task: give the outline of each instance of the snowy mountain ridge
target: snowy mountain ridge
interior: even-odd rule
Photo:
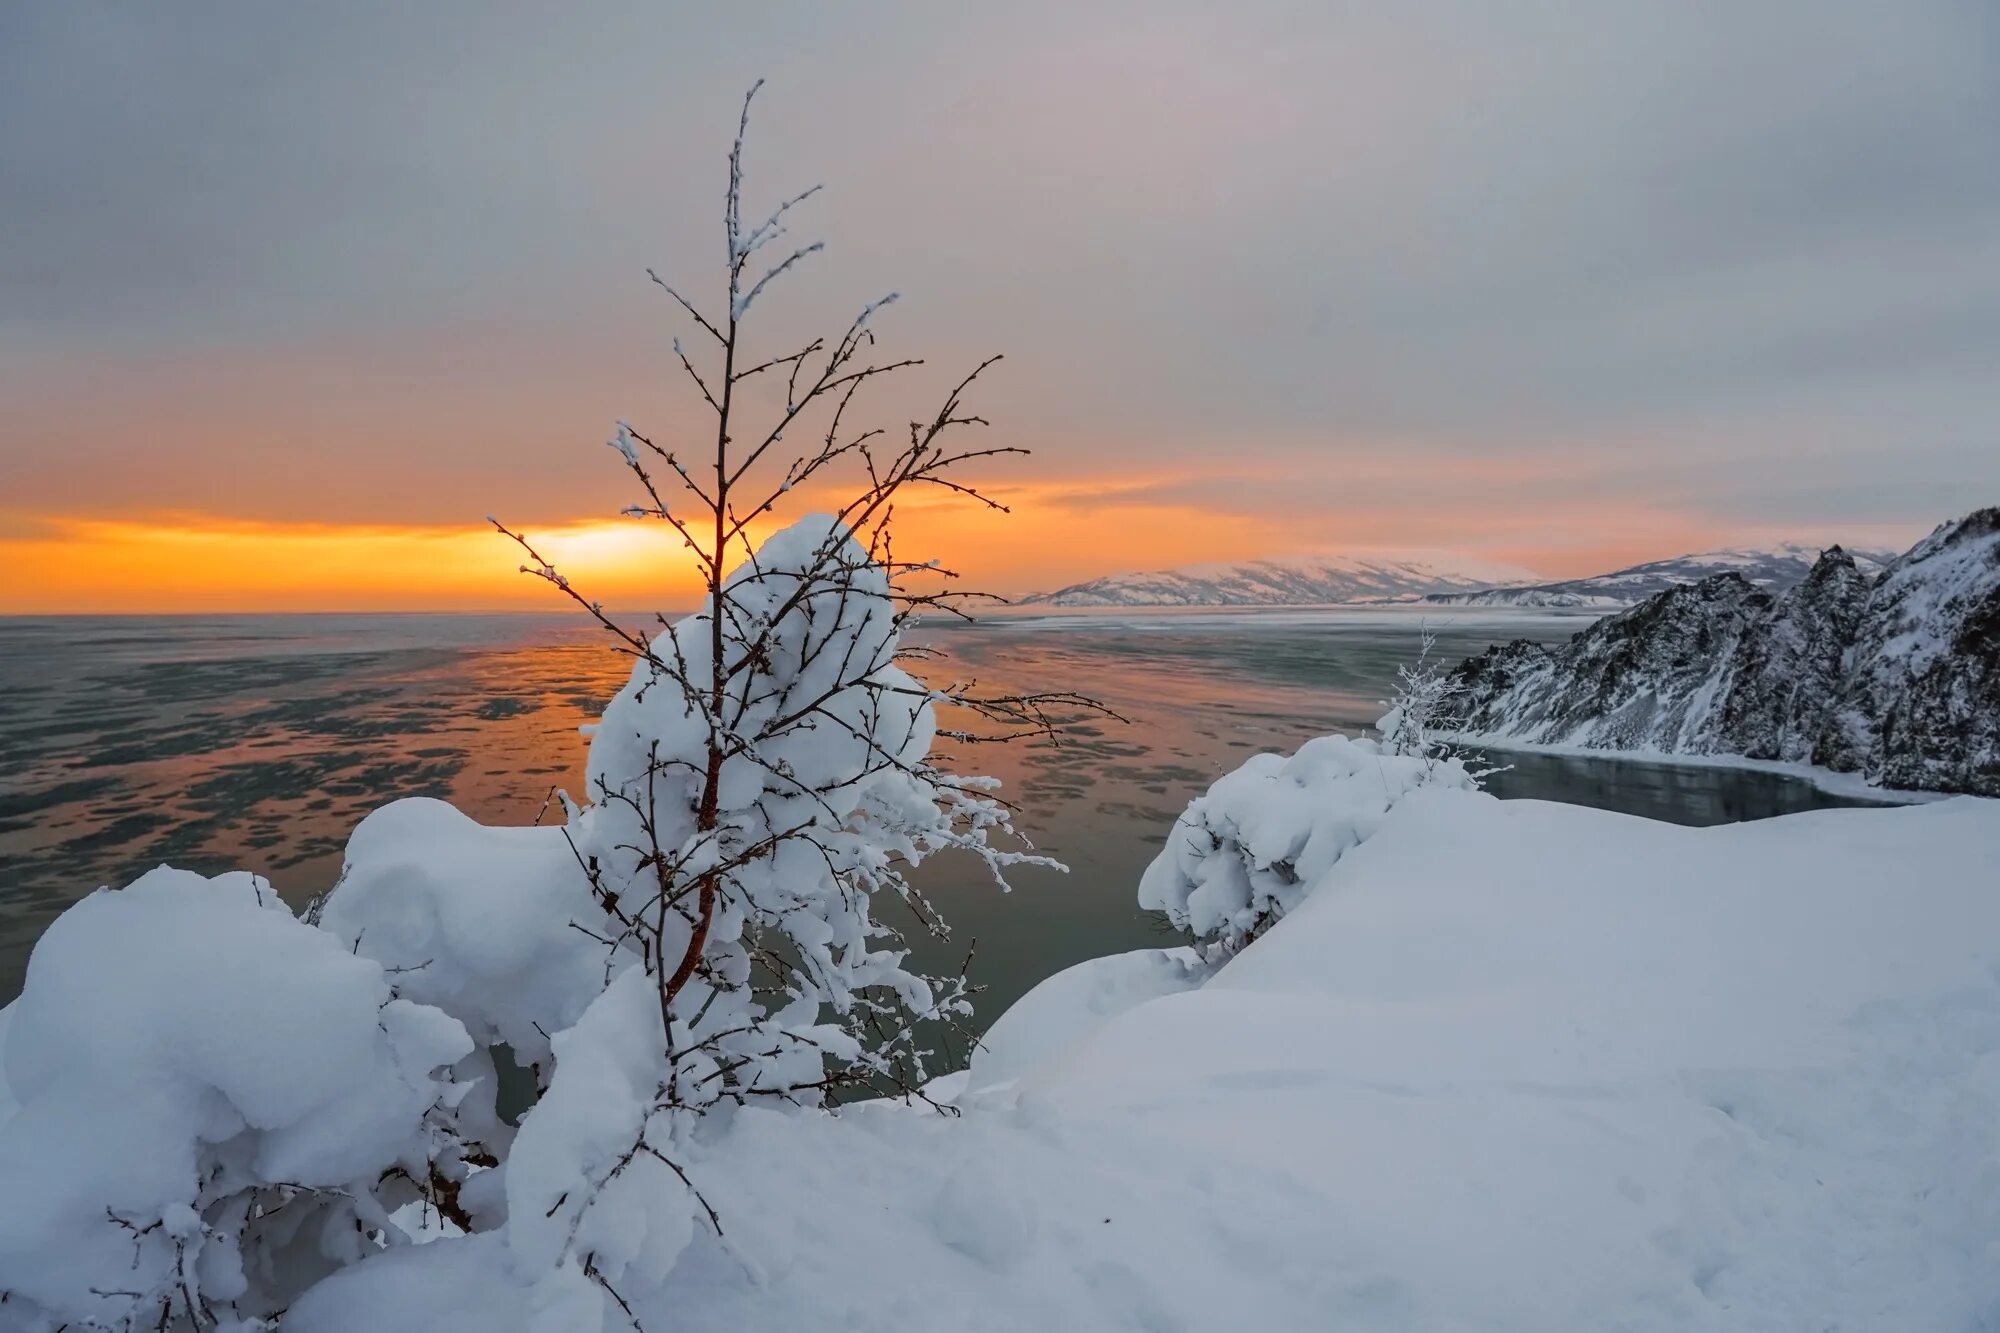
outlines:
[[[1385,554],[1371,555],[1309,554],[1242,562],[1198,564],[1156,571],[1112,575],[1017,599],[1017,603],[1071,607],[1317,605],[1369,600],[1408,600],[1428,593],[1472,590],[1535,582],[1537,574],[1512,565],[1453,553]]]
[[[1822,547],[1787,541],[1760,547],[1727,548],[1646,562],[1596,576],[1466,592],[1451,591],[1427,594],[1423,600],[1432,604],[1612,609],[1635,604],[1670,588],[1694,583],[1724,572],[1736,572],[1750,585],[1777,593],[1803,581],[1820,555]],[[1858,568],[1869,574],[1877,573],[1894,558],[1894,552],[1850,550]]]
[[[1890,787],[2000,795],[2000,508],[1988,508],[1942,526],[1878,574],[1837,546],[1824,553],[1801,582],[1780,593],[1756,586],[1737,568],[1667,589],[1586,629],[1555,649],[1521,639],[1468,659],[1457,668],[1461,729],[1491,741],[1709,755],[1816,765]]]
[[[1734,572],[1755,587],[1779,593],[1802,582],[1824,548],[1786,540],[1764,546],[1735,547],[1668,557],[1586,577],[1550,581],[1517,566],[1452,552],[1380,553],[1369,555],[1307,554],[1239,562],[1194,564],[1161,570],[1110,575],[1015,599],[1017,604],[1074,607],[1206,606],[1290,606],[1419,601],[1435,605],[1618,609],[1636,604],[1669,588],[1694,583],[1719,573]],[[1874,575],[1894,559],[1895,552],[1848,549],[1861,570]]]

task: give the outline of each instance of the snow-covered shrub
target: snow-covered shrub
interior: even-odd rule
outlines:
[[[1342,855],[1372,835],[1398,801],[1415,789],[1430,784],[1476,790],[1478,782],[1459,759],[1420,754],[1393,754],[1375,741],[1333,735],[1309,740],[1292,757],[1260,753],[1217,781],[1177,819],[1165,845],[1141,877],[1139,901],[1194,937],[1197,950],[1211,963],[1225,961],[1297,906]]]
[[[974,851],[998,873],[1028,856],[988,845],[988,834],[1007,829],[1007,813],[974,781],[950,777],[929,764],[936,696],[895,664],[901,619],[887,574],[833,517],[811,516],[776,534],[726,580],[711,603],[654,641],[598,725],[588,764],[591,804],[574,810],[567,832],[604,918],[599,970],[624,973],[573,1029],[555,1038],[555,1070],[546,1095],[525,1119],[507,1168],[510,1246],[564,1290],[564,1318],[582,1318],[570,1303],[641,1296],[622,1276],[639,1256],[631,1282],[658,1281],[693,1224],[695,1201],[677,1176],[699,1117],[743,1103],[814,1104],[844,1085],[913,1086],[925,1077],[921,1023],[969,1014],[964,980],[916,975],[875,910],[884,897],[925,912],[904,872],[944,848]],[[721,705],[692,686],[719,680]]]
[[[383,968],[297,920],[261,879],[240,872],[211,879],[161,866],[121,891],[101,890],[68,909],[38,941],[0,1049],[13,1108],[0,1122],[0,1326],[8,1329],[197,1327],[268,1317],[333,1268],[401,1239],[388,1214],[427,1183],[462,1088],[449,1069],[472,1049],[463,1027],[441,1011],[395,997]]]

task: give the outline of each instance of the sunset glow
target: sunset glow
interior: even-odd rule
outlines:
[[[1994,394],[2000,277],[1989,47],[1970,14],[1923,23],[1861,7],[1724,35],[1700,8],[1668,7],[1644,25],[1587,10],[1574,23],[1601,45],[1572,52],[1554,15],[1519,25],[1475,4],[1407,20],[1335,7],[882,8],[858,15],[788,8],[797,42],[770,47],[765,18],[622,4],[487,24],[400,10],[395,24],[288,7],[216,30],[145,9],[49,13],[0,52],[6,226],[0,275],[0,612],[552,607],[557,600],[480,521],[498,513],[607,604],[688,605],[692,572],[668,535],[615,517],[638,496],[601,444],[618,417],[686,450],[713,440],[714,420],[672,351],[677,335],[711,378],[713,346],[645,276],[654,269],[711,311],[722,299],[717,203],[741,90],[770,80],[742,180],[753,212],[817,181],[827,187],[790,220],[818,252],[757,303],[745,354],[780,357],[898,291],[874,324],[881,358],[924,364],[869,385],[854,414],[895,436],[983,357],[1006,354],[973,395],[992,444],[1034,451],[978,470],[1011,516],[954,501],[899,504],[903,548],[1009,596],[1126,572],[1311,553],[1453,552],[1569,578],[1693,551],[1781,540],[1900,548],[2000,485]],[[739,385],[747,414],[768,424],[784,390],[772,375]],[[73,72],[121,52],[114,100]]]
[[[518,572],[523,553],[491,528],[405,527],[223,521],[195,515],[168,515],[155,520],[58,519],[47,522],[41,535],[0,539],[0,560],[9,571],[6,610],[33,613],[486,608],[555,609],[564,603],[553,588]],[[615,521],[554,526],[531,533],[537,547],[558,569],[605,602],[686,607],[695,602],[695,567],[678,540],[661,527]]]
[[[573,605],[545,582],[522,574],[523,552],[489,526],[356,524],[239,520],[191,512],[129,517],[18,519],[0,537],[0,614],[402,610],[561,610]],[[1399,554],[1451,545],[1479,515],[1351,514],[1332,522],[1287,523],[1071,486],[1047,484],[993,488],[1006,513],[948,496],[907,503],[896,514],[898,552],[919,559],[937,558],[970,586],[1016,596],[1103,573],[1318,551]],[[701,597],[697,568],[677,537],[657,520],[571,518],[550,523],[510,522],[584,594],[609,606],[633,610],[688,609]],[[1483,522],[1490,557],[1551,574],[1591,572],[1717,541],[1722,534],[1671,515],[1622,509],[1580,516],[1565,533],[1549,533],[1538,516],[1515,525]],[[775,525],[765,522],[751,531],[758,540]]]

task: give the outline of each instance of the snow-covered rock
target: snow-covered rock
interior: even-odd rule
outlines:
[[[1444,554],[1415,558],[1319,555],[1183,567],[1169,570],[1108,576],[1020,599],[1020,603],[1071,607],[1320,605],[1412,598],[1427,593],[1533,581],[1534,574],[1516,567],[1472,557]]]
[[[1733,572],[1669,589],[1622,613],[1597,622],[1557,649],[1519,640],[1467,660],[1456,673],[1464,732],[1491,741],[1678,754],[1721,755],[1816,765],[1890,787],[2000,794],[2000,510],[1988,509],[1943,526],[1873,579],[1861,561],[1836,547],[1825,553],[1802,582],[1776,597]]]
[[[1716,710],[1726,694],[1719,684],[1748,626],[1768,619],[1773,599],[1733,573],[1670,589],[1620,613],[1596,622],[1557,648],[1523,640],[1492,648],[1462,663],[1455,675],[1458,705],[1466,731],[1545,743],[1593,744],[1605,748],[1668,751],[1699,748],[1713,732]]]
[[[1596,576],[1466,592],[1444,592],[1427,595],[1424,601],[1442,605],[1507,606],[1542,608],[1615,608],[1632,605],[1677,586],[1696,583],[1722,573],[1733,573],[1756,588],[1777,594],[1801,582],[1814,566],[1823,548],[1786,542],[1766,547],[1736,548],[1690,554],[1643,563]],[[1863,573],[1878,573],[1894,556],[1892,552],[1853,551],[1852,556]]]
[[[1889,786],[2000,794],[2000,508],[1988,508],[1939,529],[1886,570],[1873,589],[1848,651],[1833,723],[1814,757],[1831,768],[1867,773]]]
[[[1836,710],[1847,654],[1855,638],[1868,602],[1871,576],[1861,563],[1836,546],[1824,554],[1805,579],[1778,598],[1767,615],[1737,641],[1705,740],[1713,747],[1759,759],[1809,763]]]

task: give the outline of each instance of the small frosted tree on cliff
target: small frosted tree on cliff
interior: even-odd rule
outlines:
[[[892,898],[929,931],[945,929],[905,872],[937,850],[976,854],[1002,884],[1008,867],[1046,860],[993,844],[1012,827],[990,781],[945,772],[932,745],[1048,733],[1062,715],[1096,706],[1070,693],[986,695],[961,685],[927,686],[906,672],[902,631],[922,613],[960,614],[968,597],[937,562],[902,559],[891,546],[895,503],[915,490],[940,489],[999,510],[960,469],[1023,449],[958,443],[983,422],[964,400],[993,357],[960,378],[934,413],[895,434],[856,424],[869,386],[921,362],[876,357],[873,319],[895,296],[870,302],[842,329],[787,352],[752,351],[748,322],[760,298],[822,248],[787,242],[787,220],[818,188],[790,197],[754,224],[743,217],[743,151],[753,87],[730,152],[723,217],[727,275],[721,305],[707,308],[653,274],[691,326],[692,349],[675,340],[679,364],[713,420],[713,436],[697,449],[660,441],[621,421],[611,442],[645,495],[627,514],[670,526],[694,558],[706,597],[696,614],[649,630],[621,626],[512,530],[535,573],[583,606],[634,660],[631,679],[606,710],[590,750],[588,804],[570,808],[569,838],[600,916],[573,925],[602,942],[609,986],[573,1029],[554,1038],[555,1076],[521,1131],[508,1165],[509,1240],[564,1288],[549,1297],[585,1326],[594,1301],[631,1309],[635,1285],[662,1274],[693,1224],[689,1182],[676,1155],[704,1117],[745,1103],[820,1104],[853,1088],[914,1092],[926,1076],[923,1033],[969,1012],[966,979],[919,976],[875,908]],[[832,493],[845,474],[848,497],[788,526],[751,551],[750,526],[802,493]],[[751,421],[750,386],[776,388],[767,419]],[[650,1219],[645,1246],[632,1240],[634,1210]]]
[[[1399,664],[1388,711],[1379,722],[1384,753],[1422,758],[1429,768],[1442,761],[1461,757],[1444,737],[1463,728],[1463,720],[1456,708],[1465,691],[1451,670],[1435,657],[1436,633],[1427,628],[1422,631],[1419,654],[1414,664]]]

